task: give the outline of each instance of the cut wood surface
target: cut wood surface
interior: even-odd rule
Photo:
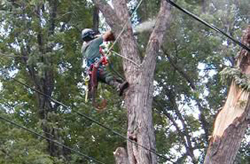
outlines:
[[[221,111],[217,114],[216,120],[214,124],[214,128],[205,160],[204,164],[233,164],[246,130],[249,124],[250,118],[250,101],[249,92],[244,89],[239,87],[233,80],[231,84],[230,88],[226,102]],[[236,66],[241,70],[242,74],[250,75],[250,53],[246,50],[242,49],[239,54],[236,61]],[[243,44],[250,46],[250,25],[245,32],[242,38]]]

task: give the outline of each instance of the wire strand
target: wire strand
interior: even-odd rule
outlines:
[[[208,27],[213,30],[222,34],[233,41],[234,42],[249,52],[250,52],[250,48],[244,44],[239,41],[235,39],[231,36],[217,27],[215,26],[210,24],[194,14],[183,8],[178,5],[171,0],[165,0],[168,2],[173,6],[175,7],[186,14],[198,21],[204,25]]]
[[[112,51],[113,48],[118,41],[118,40],[121,36],[122,34],[125,30],[127,25],[131,20],[133,16],[139,8],[143,1],[144,0],[141,0],[138,4],[128,20],[126,22],[123,27],[123,28],[116,38],[114,42],[113,42],[111,46],[108,50],[107,52],[107,56],[110,56],[108,55],[112,52],[110,51],[115,52],[115,54],[129,61],[138,66],[138,64],[134,61],[125,57],[114,51]]]
[[[6,122],[26,131],[42,138],[50,141],[54,143],[67,149],[80,155],[80,156],[84,156],[83,157],[93,161],[100,164],[106,164],[102,162],[98,160],[97,160],[94,158],[82,153],[59,142],[49,138],[38,133],[32,130],[27,128],[27,127],[20,125],[14,122],[9,119],[6,118],[2,116],[0,116],[0,119]]]
[[[114,134],[140,147],[156,155],[157,156],[166,160],[170,160],[168,158],[158,153],[154,150],[148,148],[130,139],[109,127],[104,125],[98,121],[90,117],[85,114],[79,112],[73,109],[72,109],[63,103],[40,91],[31,87],[24,83],[14,78],[12,78],[13,80],[29,89],[30,89],[44,96],[45,96],[54,102],[57,103],[67,109],[70,109],[77,114],[87,119],[101,127],[112,132]]]
[[[141,0],[138,4],[134,11],[133,12],[130,17],[126,22],[123,27],[123,28],[120,33],[119,33],[117,37],[110,48],[108,50],[108,55],[112,49],[117,42],[119,38],[120,38],[126,27],[129,22],[132,18],[133,16],[139,8],[143,1],[144,0]]]

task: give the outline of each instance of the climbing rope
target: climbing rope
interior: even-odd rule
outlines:
[[[112,51],[113,48],[118,41],[118,40],[121,36],[124,31],[125,31],[126,27],[133,17],[136,12],[139,8],[143,1],[144,0],[141,0],[138,4],[133,12],[129,18],[124,25],[121,31],[118,35],[115,40],[112,44],[110,48],[108,49],[107,56],[108,56],[112,53],[110,52],[114,52],[115,51]],[[140,65],[138,64],[134,61],[126,57],[119,54],[120,53],[115,52],[116,55],[117,55],[129,61],[138,66]]]
[[[137,67],[141,66],[134,61],[126,57],[125,57],[114,51],[110,51],[112,52],[118,56],[119,56],[131,62],[137,66],[139,66]]]

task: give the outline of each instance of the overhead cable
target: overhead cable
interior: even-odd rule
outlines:
[[[186,14],[203,24],[213,30],[222,34],[233,41],[234,42],[249,52],[250,52],[250,48],[244,44],[239,41],[235,39],[231,36],[222,30],[215,26],[211,24],[210,24],[194,14],[183,8],[178,5],[171,0],[165,0],[168,2],[173,6],[175,7]]]
[[[166,160],[170,160],[168,158],[163,155],[162,155],[158,153],[154,150],[148,148],[140,144],[139,144],[135,141],[130,139],[116,131],[111,128],[108,127],[104,125],[98,121],[88,116],[87,115],[72,109],[63,103],[40,91],[31,87],[24,83],[14,78],[12,78],[13,80],[29,89],[30,89],[48,98],[52,101],[62,106],[67,109],[71,109],[72,111],[85,118],[96,124],[101,127],[112,132],[114,134],[140,147],[156,155],[157,156]]]
[[[106,164],[102,162],[97,160],[94,158],[82,153],[59,142],[55,140],[51,139],[36,132],[30,129],[28,129],[28,128],[18,124],[12,121],[11,120],[4,117],[0,116],[0,120],[2,120],[9,123],[10,124],[11,124],[26,131],[42,138],[50,141],[71,151],[76,153],[81,156],[83,156],[83,157],[88,159],[94,162],[101,164]]]

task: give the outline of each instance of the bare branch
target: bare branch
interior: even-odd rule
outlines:
[[[186,78],[186,80],[189,84],[191,88],[195,90],[196,88],[194,84],[193,80],[191,80],[191,79],[179,66],[175,64],[170,56],[162,46],[162,50],[163,52],[167,57],[168,58],[171,65],[185,80]]]
[[[192,159],[194,163],[196,163],[196,159],[195,159],[193,151],[194,149],[191,143],[191,137],[188,132],[186,123],[184,119],[181,115],[179,110],[175,102],[173,103],[175,104],[173,108],[174,109],[177,116],[181,122],[182,126],[183,126],[183,130],[181,129],[180,128],[174,117],[166,111],[169,111],[161,104],[155,101],[154,102],[155,104],[163,109],[162,111],[165,116],[172,122],[182,140],[182,142],[184,145],[186,149],[186,155],[190,156]],[[171,96],[171,97],[173,96],[170,92],[170,96],[169,94],[168,97]]]

